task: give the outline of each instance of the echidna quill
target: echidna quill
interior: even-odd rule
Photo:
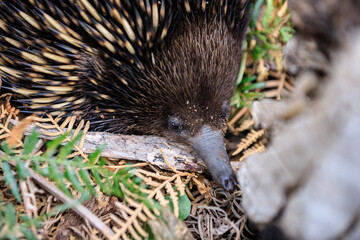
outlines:
[[[3,83],[2,88],[14,93],[15,100],[23,104],[19,107],[24,113],[43,112],[56,115],[62,112],[75,113],[92,122],[93,130],[130,134],[147,134],[164,136],[172,140],[188,143],[203,159],[214,179],[221,184],[224,189],[235,190],[236,182],[224,145],[223,137],[230,108],[229,104],[238,70],[242,52],[241,48],[248,19],[246,10],[249,0],[136,0],[0,0],[0,76]]]

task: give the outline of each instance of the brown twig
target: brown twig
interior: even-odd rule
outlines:
[[[171,165],[167,160],[164,153],[161,148],[157,145],[157,147],[160,151],[164,160],[165,164],[175,173],[178,173],[178,170],[177,172],[176,167],[171,166]]]
[[[280,82],[277,89],[276,100],[280,100],[281,98],[281,92],[283,89],[285,81],[286,75],[285,73],[282,73],[280,78]]]
[[[244,107],[228,122],[229,127],[230,126],[232,126],[248,111],[248,108]]]

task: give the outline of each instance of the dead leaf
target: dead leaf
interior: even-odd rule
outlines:
[[[27,127],[28,126],[32,123],[35,117],[36,116],[32,115],[22,120],[18,125],[14,127],[10,134],[6,139],[10,147],[16,145],[17,142],[21,140]]]
[[[199,191],[201,195],[203,195],[209,192],[209,187],[205,185],[204,179],[199,177],[200,178],[193,178],[193,180],[198,189],[198,191]]]

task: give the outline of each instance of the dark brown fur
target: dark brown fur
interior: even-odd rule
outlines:
[[[188,22],[183,23],[174,34],[168,48],[154,56],[154,63],[150,63],[140,75],[141,85],[136,86],[136,98],[122,99],[111,99],[119,105],[119,111],[109,115],[109,121],[117,125],[108,124],[101,130],[109,130],[113,132],[140,133],[163,135],[170,138],[166,119],[172,116],[180,117],[184,124],[185,131],[194,136],[201,125],[208,124],[215,128],[224,130],[229,110],[229,103],[238,71],[241,54],[241,42],[233,37],[224,23],[216,21],[210,24],[203,22],[195,24]],[[129,81],[129,89],[135,88]]]

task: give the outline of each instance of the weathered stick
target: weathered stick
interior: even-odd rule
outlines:
[[[169,170],[169,168],[164,161],[162,154],[160,150],[161,149],[166,159],[172,167],[175,167],[176,169],[190,172],[203,172],[206,168],[206,167],[200,157],[194,152],[190,146],[170,141],[165,138],[154,136],[123,135],[101,132],[87,132],[85,138],[84,144],[81,149],[84,153],[89,154],[95,151],[100,145],[105,144],[105,147],[101,154],[101,156],[109,158],[125,160],[148,162],[160,168]],[[29,135],[37,125],[32,124],[25,130],[25,135]],[[39,138],[48,139],[52,139],[54,138],[41,134]],[[18,121],[11,120],[12,124],[17,125]],[[51,130],[47,129],[47,131],[52,131],[57,132],[57,130]],[[62,130],[66,133],[66,128]]]

